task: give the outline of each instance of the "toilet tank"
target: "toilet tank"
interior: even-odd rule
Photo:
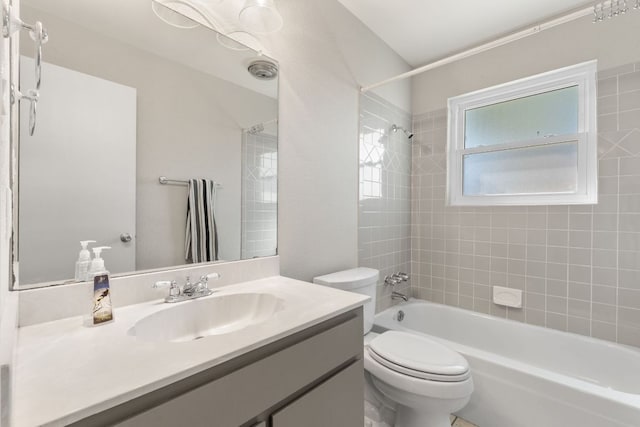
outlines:
[[[374,319],[376,303],[376,287],[379,276],[378,270],[362,267],[315,277],[313,280],[314,283],[342,290],[367,295],[372,299],[364,304],[364,334],[368,333],[372,328]]]

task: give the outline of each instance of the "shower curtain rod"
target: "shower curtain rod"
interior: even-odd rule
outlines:
[[[277,118],[258,123],[255,124],[242,130],[247,131],[253,128],[260,126],[265,126],[269,125],[273,123],[278,123],[278,119]]]
[[[484,52],[538,33],[547,29],[593,14],[594,12],[593,6],[587,7],[545,22],[514,33],[484,44],[439,60],[398,75],[384,80],[377,83],[366,86],[360,88],[361,93],[365,93],[380,86],[417,75],[422,73],[448,64],[468,57],[476,54]]]
[[[254,134],[264,131],[265,126],[269,125],[273,123],[278,123],[278,118],[276,118],[267,121],[255,124],[247,128],[242,129],[242,131],[247,133]]]

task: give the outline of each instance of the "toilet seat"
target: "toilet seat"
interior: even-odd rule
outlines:
[[[463,381],[469,378],[470,372],[468,363],[461,355],[441,344],[426,337],[401,331],[387,331],[368,342],[367,351],[374,360],[387,368],[402,374],[425,380],[448,382],[456,382]]]
[[[451,399],[466,398],[470,396],[473,390],[473,381],[471,376],[464,380],[460,381],[436,381],[403,374],[384,365],[372,357],[370,351],[364,351],[364,365],[365,369],[371,376],[378,389],[382,391],[379,381],[389,385],[408,394],[439,399]]]

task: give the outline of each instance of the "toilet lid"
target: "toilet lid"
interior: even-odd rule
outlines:
[[[439,381],[462,381],[468,378],[470,374],[468,362],[458,353],[435,341],[423,336],[400,331],[388,331],[376,337],[370,342],[368,347],[370,355],[378,362],[391,369],[401,373],[415,377]]]

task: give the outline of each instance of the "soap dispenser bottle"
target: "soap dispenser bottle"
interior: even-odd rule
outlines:
[[[87,247],[89,243],[97,243],[93,240],[86,240],[84,241],[80,241],[81,247],[75,266],[75,277],[74,275],[76,281],[84,281],[88,280],[88,272],[91,262],[91,258],[90,253]]]
[[[114,320],[110,296],[109,273],[105,267],[104,261],[101,257],[102,250],[107,249],[111,247],[104,246],[93,248],[94,258],[91,262],[89,273],[89,278],[93,280],[94,284],[93,300],[92,319],[92,324],[96,325]]]

